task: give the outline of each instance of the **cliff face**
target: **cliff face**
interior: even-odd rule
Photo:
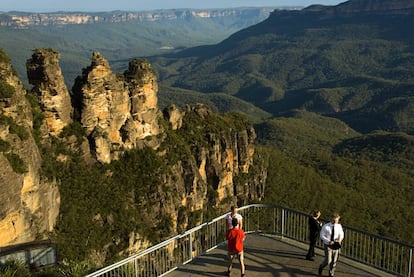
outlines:
[[[247,123],[232,126],[233,118],[226,118],[213,114],[209,108],[203,105],[189,106],[182,110],[173,105],[162,113],[158,107],[158,91],[157,76],[147,61],[136,59],[130,62],[128,70],[119,74],[113,73],[107,60],[98,52],[93,53],[91,63],[76,80],[71,95],[65,86],[59,65],[59,54],[51,49],[36,49],[27,63],[28,78],[33,86],[29,95],[34,95],[40,107],[41,121],[38,128],[40,135],[38,142],[42,149],[42,155],[31,133],[37,133],[33,125],[32,111],[25,97],[25,91],[18,77],[14,74],[9,61],[0,63],[2,85],[15,93],[2,92],[1,105],[0,160],[1,166],[0,184],[5,187],[0,195],[0,213],[3,219],[0,223],[0,246],[33,240],[42,236],[45,231],[53,231],[59,211],[60,197],[57,185],[41,174],[42,159],[52,159],[52,163],[64,165],[72,157],[54,153],[53,143],[57,142],[60,148],[65,147],[64,153],[77,152],[89,163],[109,164],[121,158],[126,151],[133,149],[152,148],[164,161],[169,170],[153,172],[159,176],[160,183],[144,184],[152,187],[146,195],[134,200],[133,206],[146,206],[140,212],[141,221],[155,230],[164,223],[159,220],[167,218],[172,225],[168,232],[168,236],[184,231],[191,224],[200,223],[206,218],[189,219],[191,212],[203,212],[210,205],[223,212],[228,210],[230,203],[241,205],[262,199],[266,174],[264,170],[260,176],[247,177],[253,164],[255,132],[251,125]],[[128,246],[121,252],[134,252],[148,245],[148,241],[134,228],[128,231]],[[63,136],[65,130],[77,122],[84,131],[83,143],[74,143],[75,138]],[[192,149],[176,159],[172,159],[178,145],[166,142],[177,135],[187,141],[180,147]],[[106,256],[106,250],[97,249],[91,257],[96,264],[102,264]],[[17,155],[25,166],[23,170],[10,165],[11,159],[6,156],[11,153]],[[109,224],[115,220],[110,212],[106,216],[98,212],[91,217],[90,222],[94,222],[103,216],[107,218],[103,224]],[[114,237],[107,245],[122,239]],[[122,172],[107,172],[108,176]],[[14,131],[22,129],[27,135]],[[70,196],[66,195],[65,201],[70,201]],[[125,195],[134,194],[125,190]]]
[[[51,49],[36,49],[33,54],[31,59],[27,63],[27,71],[29,83],[33,85],[32,93],[36,94],[44,117],[41,128],[42,132],[42,136],[48,137],[49,135],[57,137],[63,129],[65,127],[72,123],[72,116],[73,110],[70,97],[69,92],[65,84],[61,69],[58,63],[60,54]]]
[[[252,127],[238,129],[230,127],[219,134],[205,130],[205,146],[201,145],[194,147],[192,158],[187,160],[181,160],[178,168],[181,176],[181,186],[185,188],[185,192],[182,196],[182,205],[192,210],[199,210],[204,208],[207,203],[208,193],[207,189],[209,185],[213,189],[216,195],[214,201],[216,204],[226,199],[233,203],[237,201],[239,205],[243,205],[252,200],[260,200],[263,195],[252,194],[248,187],[253,187],[255,184],[241,184],[237,186],[233,179],[242,174],[247,174],[253,163],[255,132]],[[192,107],[187,107],[182,113],[183,117],[192,116],[198,118],[199,125],[196,120],[189,131],[186,126],[184,132],[194,132],[191,130],[202,128],[202,122],[210,120],[212,113],[210,109],[203,105],[199,104]]]
[[[52,231],[59,211],[60,196],[56,184],[42,179],[40,175],[41,157],[37,146],[32,135],[32,127],[33,121],[31,108],[25,97],[26,92],[5,54],[0,52],[0,126],[0,142],[1,146],[0,157],[0,246],[31,241],[41,236],[46,231]]]
[[[150,11],[134,12],[116,11],[110,12],[88,13],[75,12],[71,13],[30,13],[14,12],[4,13],[0,19],[0,26],[7,26],[21,28],[30,26],[49,25],[84,24],[89,24],[109,22],[149,21],[173,20],[193,18],[240,17],[247,17],[258,16],[264,20],[273,9],[269,7],[261,8],[247,8],[225,9],[191,10],[187,9],[179,10],[170,10]]]
[[[156,75],[145,61],[135,60],[129,63],[129,68],[123,75],[118,76],[111,71],[108,61],[99,53],[94,52],[91,65],[83,71],[82,75],[76,81],[73,90],[80,116],[80,120],[85,129],[93,150],[98,161],[108,163],[119,156],[125,149],[129,149],[146,146],[156,147],[159,142],[151,138],[155,137],[160,133],[158,121],[161,114],[157,105],[157,95],[158,89]],[[151,139],[144,140],[147,136]]]

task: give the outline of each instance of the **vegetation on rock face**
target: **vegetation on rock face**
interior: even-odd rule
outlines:
[[[0,79],[0,98],[9,98],[13,96],[15,92],[15,91],[14,87],[11,86],[4,81],[5,80]]]
[[[16,134],[21,140],[25,140],[28,139],[29,135],[25,128],[18,124],[17,124],[13,118],[6,116],[2,114],[1,116],[0,114],[0,124],[4,124],[9,126],[9,132],[13,134]]]
[[[3,48],[0,48],[0,63],[2,63],[9,64],[11,61],[10,57],[7,55]]]
[[[86,164],[78,154],[72,154],[69,161],[65,163],[57,162],[51,157],[44,161],[44,172],[50,178],[58,178],[61,197],[61,216],[56,227],[56,238],[60,255],[66,259],[80,261],[89,259],[93,251],[104,257],[104,262],[116,260],[118,253],[124,250],[128,247],[130,233],[135,231],[141,234],[147,239],[153,242],[157,242],[162,231],[170,225],[154,226],[153,217],[144,217],[152,203],[148,199],[158,200],[154,196],[160,188],[163,168],[160,158],[153,150],[146,148],[142,150],[133,150],[125,154],[121,159],[106,166],[94,164],[90,165]],[[97,260],[97,264],[103,261]]]
[[[9,162],[9,163],[12,167],[15,173],[24,173],[27,171],[27,167],[25,163],[17,154],[13,153],[4,153],[5,156]]]
[[[10,148],[10,144],[9,142],[2,139],[0,139],[0,152],[7,152]]]
[[[170,172],[174,165],[191,161],[199,148],[208,147],[209,136],[214,135],[227,137],[229,128],[236,132],[251,126],[244,116],[233,114],[222,115],[214,114],[206,114],[203,118],[189,111],[184,119],[183,127],[176,131],[168,131],[166,138],[158,151],[146,148],[127,151],[120,159],[105,165],[85,163],[79,152],[70,151],[62,140],[52,140],[52,144],[44,149],[42,172],[49,179],[58,180],[61,197],[60,216],[53,236],[57,243],[60,257],[73,261],[90,261],[94,264],[106,264],[120,259],[119,254],[129,247],[131,233],[140,234],[145,241],[155,243],[170,236],[175,233],[172,220],[160,206],[176,201],[176,190],[166,180],[175,176]],[[188,225],[193,226],[207,217],[217,216],[220,211],[213,208],[217,203],[217,196],[214,192],[214,184],[209,184],[209,197],[204,201],[212,201],[204,211],[191,211],[182,210],[180,204],[176,203],[177,211],[181,209],[180,214],[187,213]],[[64,130],[65,137],[76,134],[76,128],[73,124]],[[63,162],[55,161],[60,154],[69,157]]]
[[[40,107],[40,105],[37,98],[34,94],[28,92],[25,96],[29,103],[31,108],[33,119],[33,132],[34,138],[36,141],[39,146],[40,144],[41,137],[40,133],[40,129],[44,116]]]

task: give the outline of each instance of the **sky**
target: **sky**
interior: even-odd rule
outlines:
[[[271,7],[286,6],[301,6],[305,7],[314,4],[335,5],[346,1],[344,0],[256,0],[170,0],[0,0],[0,11],[4,12],[11,11],[38,12],[73,11],[91,12],[120,10],[129,11],[137,11],[163,9],[190,8],[196,9],[219,8],[242,7],[250,7],[267,6]]]

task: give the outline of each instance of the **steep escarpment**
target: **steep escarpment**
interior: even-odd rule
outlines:
[[[3,235],[19,227],[20,231],[15,231],[13,239],[1,238],[0,245],[30,241],[47,231],[58,244],[63,257],[77,260],[86,259],[99,266],[121,254],[133,253],[157,241],[181,232],[219,213],[226,211],[232,203],[242,205],[263,198],[266,169],[262,163],[254,161],[254,148],[255,132],[251,124],[240,114],[215,114],[206,106],[200,104],[179,109],[173,104],[162,112],[158,107],[158,90],[157,75],[148,62],[140,59],[132,60],[124,73],[113,73],[108,62],[98,51],[92,54],[91,63],[76,80],[71,92],[65,87],[59,64],[59,54],[52,49],[36,49],[27,63],[28,78],[33,86],[27,93],[11,68],[9,59],[2,64],[2,108],[1,157],[2,167],[1,184],[9,188],[2,193]],[[16,159],[20,167],[15,168],[10,165]],[[15,219],[17,213],[21,216],[20,222]],[[24,95],[31,101],[31,107]],[[31,225],[24,228],[24,222]]]
[[[42,160],[39,150],[32,135],[33,125],[32,111],[30,105],[25,96],[26,92],[9,59],[5,53],[0,51],[0,161],[0,246],[30,241],[44,237],[43,233],[52,231],[55,224],[59,209],[60,197],[56,182],[42,178],[40,168]]]
[[[252,200],[260,200],[263,195],[251,193],[247,187],[255,185],[241,182],[235,182],[235,177],[249,174],[249,169],[253,165],[255,130],[244,120],[236,120],[237,114],[230,114],[224,117],[218,117],[206,106],[200,104],[192,107],[188,107],[182,112],[183,118],[183,125],[177,132],[184,142],[174,142],[175,149],[167,149],[167,151],[175,153],[177,148],[190,146],[189,151],[193,154],[184,159],[176,159],[186,180],[183,180],[183,186],[187,189],[182,202],[192,210],[198,210],[205,207],[208,197],[215,205],[227,200],[231,202],[238,201],[241,206]],[[229,126],[236,121],[239,125]],[[183,162],[192,165],[184,167]],[[214,197],[208,194],[213,193]],[[192,168],[197,170],[188,170]],[[168,143],[164,145],[172,145]]]
[[[30,26],[79,24],[114,23],[137,21],[138,22],[151,21],[168,21],[193,18],[225,18],[232,17],[249,18],[253,16],[258,16],[264,19],[273,8],[269,7],[254,7],[252,8],[209,9],[203,10],[197,10],[185,9],[179,10],[175,9],[171,10],[145,11],[138,12],[126,11],[99,12],[95,13],[74,12],[64,13],[60,12],[48,13],[33,13],[13,12],[3,13],[0,19],[0,26],[8,26],[18,28],[26,28]]]

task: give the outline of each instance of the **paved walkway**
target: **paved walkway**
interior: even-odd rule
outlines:
[[[251,234],[247,236],[245,243],[245,255],[246,277],[271,277],[275,276],[282,277],[318,276],[318,267],[323,258],[323,252],[318,250],[315,261],[309,261],[305,259],[307,249],[307,245],[286,239],[281,240],[276,237],[272,237],[255,234]],[[223,244],[210,252],[195,259],[190,263],[168,274],[167,277],[227,276],[227,254],[226,249],[227,245]],[[390,277],[391,275],[352,261],[341,256],[337,265],[335,277]],[[235,260],[231,276],[236,277],[240,276],[240,269],[238,260]],[[328,267],[323,271],[323,276],[328,276]]]

